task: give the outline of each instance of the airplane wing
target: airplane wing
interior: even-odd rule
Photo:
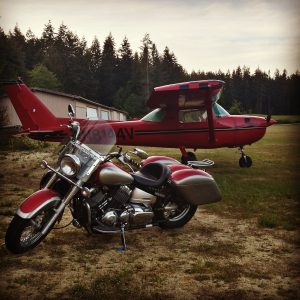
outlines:
[[[209,141],[212,145],[215,141],[212,107],[213,103],[217,102],[220,97],[222,91],[225,84],[225,82],[218,80],[200,80],[198,81],[187,82],[181,83],[168,85],[154,88],[154,90],[151,95],[147,103],[148,107],[152,108],[163,107],[172,110],[200,108],[205,108],[207,111],[209,134]]]
[[[208,106],[206,105],[211,105],[218,100],[225,84],[223,81],[217,80],[200,80],[196,81],[180,83],[157,87],[153,91],[146,105],[151,109],[161,107],[166,107],[170,109],[198,108]]]

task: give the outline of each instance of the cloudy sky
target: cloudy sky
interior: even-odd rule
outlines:
[[[106,36],[111,32],[118,48],[126,35],[134,51],[138,51],[143,37],[147,32],[161,53],[166,45],[174,52],[179,62],[186,70],[225,71],[234,69],[239,65],[249,66],[252,72],[258,67],[266,71],[270,69],[272,74],[277,67],[282,71],[285,67],[290,74],[300,69],[300,0],[245,0],[212,0],[208,1],[200,0],[105,0],[75,0],[71,1],[53,0],[0,0],[0,25],[6,33],[17,24],[24,34],[29,28],[39,37],[45,25],[50,19],[56,30],[62,22],[81,37],[85,37],[89,44],[96,35],[102,44]]]

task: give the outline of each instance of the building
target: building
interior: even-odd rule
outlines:
[[[54,115],[58,117],[68,117],[68,105],[71,103],[75,110],[76,118],[80,118],[96,120],[104,120],[125,121],[127,118],[127,114],[125,111],[119,110],[115,108],[106,106],[92,101],[79,96],[58,92],[45,89],[41,88],[32,88],[33,93],[37,96]],[[6,123],[6,126],[10,127],[21,126],[21,123],[11,102],[8,96],[3,96],[0,101],[0,106],[6,108],[6,112],[8,119]]]

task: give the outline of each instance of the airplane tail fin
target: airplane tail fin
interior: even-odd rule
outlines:
[[[57,128],[58,124],[57,118],[48,109],[33,93],[20,79],[16,81],[3,82],[5,92],[6,92],[10,99],[15,109],[25,131],[42,130],[48,130],[53,128]]]

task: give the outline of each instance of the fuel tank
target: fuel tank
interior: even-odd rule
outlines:
[[[129,174],[123,170],[112,163],[108,162],[104,164],[103,164],[99,172],[99,180],[101,184],[106,185],[122,185],[131,184],[133,181],[133,177]]]
[[[221,200],[221,194],[219,189],[215,181],[212,176],[205,172],[200,170],[190,169],[183,169],[176,171],[171,174],[171,179],[174,185],[176,190],[181,197],[187,202],[195,205],[199,205],[211,203],[216,202]]]

